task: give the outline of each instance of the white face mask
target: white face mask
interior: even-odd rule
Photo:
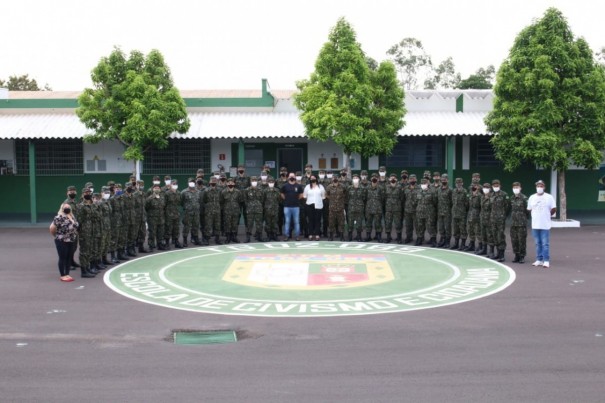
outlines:
[[[178,185],[172,185],[172,189],[175,190],[179,189],[178,188]]]
[[[500,187],[498,186],[493,186],[493,190],[494,192],[498,192],[500,191]]]
[[[214,179],[215,178],[218,180],[220,177],[220,175],[214,175]]]
[[[159,185],[160,183],[160,181],[156,180],[154,180],[153,183],[153,185]]]
[[[544,192],[544,188],[540,187],[538,187],[537,186],[536,191],[539,194],[543,194]]]
[[[367,175],[361,175],[361,180],[366,180],[367,179]]]
[[[386,176],[386,172],[384,172],[380,171],[379,173],[380,177],[385,177]]]
[[[92,188],[89,189],[91,193],[94,193],[94,188],[90,187]]]
[[[274,183],[268,183],[269,188],[273,188],[274,187]]]
[[[488,188],[483,188],[483,192],[484,194],[488,194],[490,191],[490,189]]]
[[[188,186],[191,188],[195,187],[195,183],[193,182],[188,182]]]
[[[354,185],[358,185],[359,183],[359,179],[355,178],[352,180],[352,182]]]
[[[252,181],[251,184],[252,187],[256,187],[258,184],[258,182],[256,181]]]
[[[299,181],[303,180],[302,179],[302,176],[296,176],[296,180]]]
[[[324,178],[325,180],[326,175],[324,174],[319,174],[319,179],[323,180]]]
[[[171,184],[171,180],[165,180],[165,185],[167,186]]]
[[[422,190],[426,190],[428,187],[428,185],[426,184],[421,184],[421,186]]]
[[[327,174],[327,178],[330,179],[334,178],[333,177],[333,174]]]
[[[109,193],[103,193],[103,196],[102,196],[104,200],[105,200],[109,199],[110,195]]]
[[[262,181],[266,181],[267,180],[267,176],[265,175],[261,175],[261,179]]]
[[[520,188],[513,188],[512,190],[515,195],[519,194],[520,192]]]

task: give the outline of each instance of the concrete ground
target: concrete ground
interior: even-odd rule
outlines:
[[[74,283],[61,283],[56,265],[56,252],[46,225],[32,228],[0,228],[0,402],[8,402],[326,402],[604,402],[605,391],[605,225],[584,225],[580,228],[552,230],[552,268],[538,269],[530,267],[534,257],[532,239],[528,239],[528,264],[511,264],[512,254],[507,250],[507,264],[517,272],[517,279],[510,287],[490,297],[452,306],[393,314],[322,318],[269,318],[213,315],[174,310],[140,303],[109,290],[100,278],[84,279],[77,276]],[[237,329],[246,337],[237,343],[217,345],[175,345],[165,340],[173,329]]]

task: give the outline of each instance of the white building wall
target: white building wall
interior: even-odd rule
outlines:
[[[83,149],[84,169],[85,173],[132,173],[134,170],[134,162],[125,160],[122,155],[126,147],[117,141],[102,141],[96,144],[83,143]],[[96,161],[98,162],[95,164],[95,170],[88,170],[87,161]],[[105,161],[106,169],[105,171],[99,170],[99,161]]]

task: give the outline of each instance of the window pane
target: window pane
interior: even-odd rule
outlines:
[[[384,165],[390,167],[403,167],[408,168],[417,167],[421,168],[426,167],[442,166],[444,163],[444,137],[437,137],[419,136],[417,137],[401,137],[393,150],[391,155],[387,157],[382,157],[379,159],[380,165]]]
[[[34,141],[35,146],[36,168],[36,175],[79,175],[83,174],[83,151],[82,140],[78,139],[73,140],[57,139],[38,139]],[[18,175],[29,175],[29,140],[16,140],[15,145],[17,163]]]
[[[474,137],[474,162],[475,167],[497,167],[501,165],[499,161],[495,158],[492,144],[490,142],[491,137],[487,136],[483,136],[479,137]]]
[[[195,175],[196,171],[201,168],[210,173],[210,139],[169,139],[169,144],[167,148],[162,150],[155,149],[149,150],[144,154],[143,166],[143,170],[145,174],[160,175],[168,174],[172,175],[183,174]]]

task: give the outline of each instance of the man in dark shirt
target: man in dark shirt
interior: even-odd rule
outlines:
[[[300,241],[300,223],[299,219],[300,205],[299,201],[303,196],[303,186],[299,183],[296,182],[296,178],[294,173],[289,173],[288,182],[281,186],[281,197],[283,200],[285,221],[284,230],[284,240],[287,241],[293,237],[290,235],[291,225],[294,225],[294,234],[296,238],[296,241]]]

